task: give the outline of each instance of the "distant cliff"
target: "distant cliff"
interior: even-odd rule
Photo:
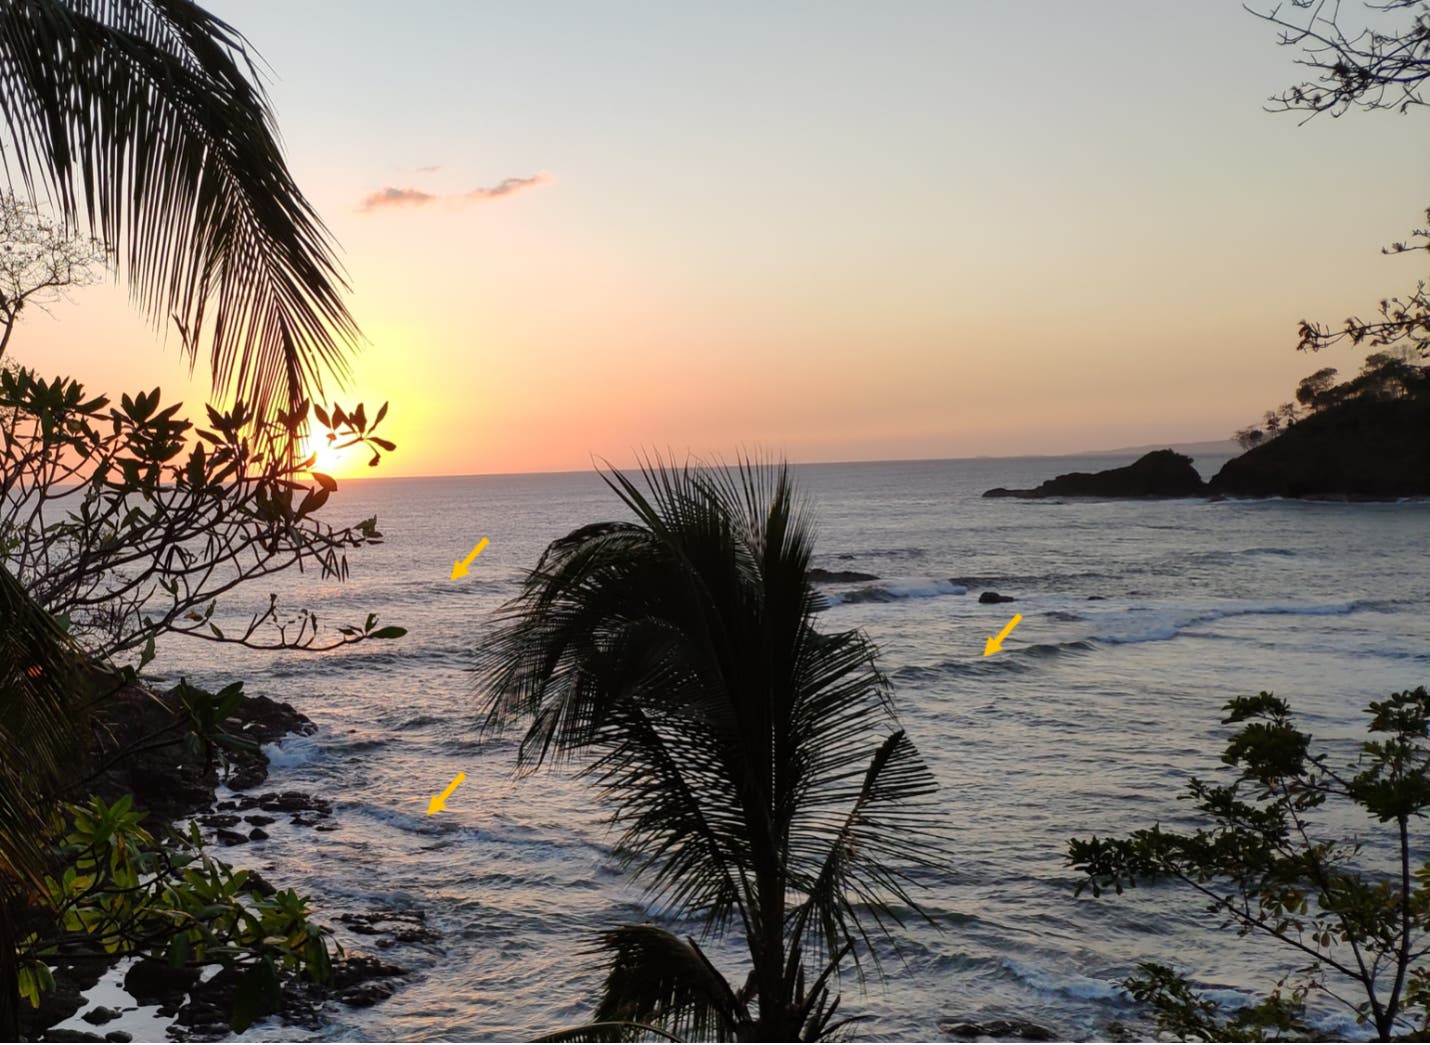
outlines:
[[[983,493],[985,497],[1022,497],[1170,498],[1210,496],[1383,500],[1430,495],[1430,392],[1391,399],[1359,398],[1328,407],[1282,430],[1280,434],[1226,463],[1209,484],[1202,481],[1188,457],[1165,448],[1145,455],[1129,466],[1091,473],[1077,472],[1062,474],[1031,489],[994,488]]]
[[[1410,496],[1430,496],[1430,394],[1417,397],[1386,400],[1364,399],[1350,401],[1307,417],[1268,441],[1226,463],[1209,484],[1211,493],[1242,497],[1389,499]]]
[[[1207,488],[1194,467],[1191,458],[1168,449],[1147,453],[1131,465],[1092,473],[1078,472],[1067,473],[1047,481],[1032,489],[1015,489],[997,488],[986,491],[983,497],[1008,497],[1039,498],[1059,496],[1114,498],[1172,498],[1205,496]]]

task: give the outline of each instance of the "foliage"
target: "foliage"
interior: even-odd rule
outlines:
[[[244,697],[242,681],[231,683],[215,693],[190,684],[185,678],[175,687],[174,694],[185,713],[183,744],[186,755],[202,757],[205,777],[217,760],[227,769],[229,751],[254,751],[259,746],[247,737],[229,731],[225,724],[237,710]]]
[[[325,229],[288,171],[248,44],[236,30],[188,0],[27,0],[0,6],[0,113],[8,130],[9,158],[32,202],[44,195],[57,206],[64,226],[75,230],[83,220],[129,279],[132,297],[156,323],[174,322],[192,359],[208,330],[215,397],[249,404],[255,419],[268,422],[320,389],[324,368],[341,376],[358,331],[340,296],[344,287]]]
[[[46,855],[38,841],[51,811],[45,802],[70,766],[81,722],[79,657],[71,642],[48,615],[36,607],[10,573],[0,563],[0,905],[11,892],[32,892],[40,888],[47,866]]]
[[[1295,84],[1270,100],[1273,110],[1338,116],[1353,108],[1408,110],[1424,105],[1423,87],[1430,74],[1430,5],[1421,0],[1387,0],[1363,4],[1369,25],[1349,29],[1343,24],[1340,0],[1291,0],[1264,12],[1252,12],[1279,28],[1279,43],[1300,50],[1299,64],[1310,70],[1311,79]],[[1430,358],[1430,299],[1424,279],[1410,293],[1381,300],[1378,319],[1366,320],[1354,315],[1337,325],[1301,320],[1298,349],[1316,351],[1340,342],[1404,350],[1417,357]],[[1392,254],[1430,250],[1430,228],[1414,228],[1410,242],[1396,242],[1383,251]],[[1403,20],[1392,27],[1384,19],[1402,16]]]
[[[1421,89],[1430,72],[1430,6],[1422,0],[1384,0],[1362,4],[1372,22],[1389,13],[1408,12],[1408,21],[1393,28],[1378,23],[1349,29],[1341,21],[1341,3],[1324,0],[1292,0],[1258,16],[1278,27],[1280,44],[1301,49],[1298,63],[1309,70],[1313,78],[1294,85],[1270,100],[1276,109],[1337,116],[1352,108],[1405,110],[1425,104]]]
[[[70,287],[90,285],[98,281],[98,269],[106,260],[102,245],[90,240],[72,235],[59,224],[43,216],[32,206],[7,191],[0,194],[0,326],[0,357],[4,354],[17,321],[26,308],[31,306],[43,309],[63,297]]]
[[[1393,400],[1430,394],[1430,366],[1416,364],[1411,353],[1403,346],[1397,349],[1372,353],[1367,356],[1358,375],[1338,384],[1334,380],[1338,370],[1327,366],[1304,378],[1297,386],[1296,400],[1314,414],[1348,403],[1369,400]],[[1267,411],[1262,427],[1250,426],[1236,432],[1233,438],[1247,451],[1295,424],[1302,416],[1294,403],[1285,403],[1275,411]]]
[[[57,930],[85,934],[104,954],[145,954],[176,966],[218,964],[239,974],[232,1027],[242,1031],[276,995],[283,973],[301,973],[318,983],[332,980],[329,931],[310,921],[307,900],[288,889],[265,895],[250,884],[249,871],[236,871],[206,855],[196,826],[175,844],[161,844],[139,824],[142,817],[126,794],[110,805],[95,796],[84,806],[67,806],[68,823],[55,855],[63,870],[45,879],[49,902],[58,915]],[[37,1007],[42,993],[53,985],[45,959],[56,953],[56,935],[33,933],[21,943],[21,994]]]
[[[346,550],[381,541],[374,518],[337,530],[316,518],[337,483],[328,476],[306,472],[312,463],[256,449],[248,434],[255,419],[242,403],[225,412],[208,408],[209,428],[199,428],[179,416],[180,405],[161,406],[159,390],[122,396],[117,406],[107,396],[90,396],[77,380],[46,380],[22,368],[0,371],[0,559],[42,608],[66,623],[88,652],[102,660],[138,650],[141,664],[153,655],[154,641],[164,633],[265,648],[330,648],[368,638],[398,638],[402,629],[377,627],[376,615],[325,636],[311,611],[282,617],[275,596],[237,632],[226,633],[214,619],[220,597],[246,584],[290,568],[316,567],[323,576],[346,577]],[[374,433],[387,407],[369,423],[361,404],[354,411],[315,411],[340,427],[328,434],[340,445],[363,443],[377,456],[394,445]],[[283,426],[280,438],[294,440],[309,408],[301,404],[267,427]]]
[[[1288,704],[1268,693],[1231,700],[1224,722],[1237,726],[1221,759],[1236,773],[1228,785],[1192,779],[1186,794],[1208,826],[1186,834],[1152,827],[1124,837],[1070,841],[1068,862],[1086,877],[1077,890],[1090,889],[1093,896],[1163,879],[1177,880],[1204,897],[1210,911],[1242,934],[1257,932],[1283,943],[1305,965],[1251,1012],[1222,1017],[1217,1007],[1195,993],[1180,976],[1163,966],[1146,965],[1126,986],[1151,1006],[1163,1030],[1204,1040],[1244,1040],[1254,1033],[1303,1031],[1304,999],[1319,994],[1352,1009],[1383,1041],[1395,1034],[1430,1034],[1430,910],[1430,864],[1419,864],[1426,845],[1410,831],[1430,807],[1430,693],[1423,686],[1369,704],[1369,734],[1353,764],[1337,767],[1331,754],[1312,752],[1310,735],[1296,728]],[[1363,822],[1364,836],[1333,832],[1329,823],[1355,815]]]
[[[847,1021],[836,1020],[839,966],[850,953],[871,955],[873,940],[918,907],[910,895],[920,870],[940,865],[947,851],[935,829],[934,779],[896,719],[886,680],[875,666],[875,650],[861,632],[821,633],[813,625],[821,600],[809,583],[812,525],[785,469],[741,463],[738,469],[644,468],[645,491],[619,472],[605,478],[636,520],[586,525],[549,546],[482,654],[490,729],[525,720],[518,765],[529,770],[548,763],[577,762],[612,805],[620,855],[664,912],[714,935],[736,926],[745,938],[751,970],[744,988],[733,989],[695,942],[653,925],[630,925],[610,930],[598,942],[609,969],[593,1026],[568,1033],[577,1037],[644,1033],[651,1024],[665,1033],[728,1040],[782,1041],[826,1037]]]

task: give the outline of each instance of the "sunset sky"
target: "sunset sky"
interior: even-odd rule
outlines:
[[[1296,79],[1293,52],[1233,0],[760,4],[379,2],[364,0],[225,0],[210,5],[244,32],[272,69],[271,95],[294,172],[338,242],[352,285],[351,306],[369,341],[342,402],[391,400],[388,435],[400,444],[380,474],[421,475],[587,468],[594,454],[624,465],[639,447],[710,453],[759,446],[805,461],[1054,453],[1154,442],[1222,438],[1288,397],[1296,379],[1324,364],[1355,368],[1349,349],[1310,359],[1294,351],[1297,320],[1371,313],[1380,297],[1412,286],[1422,264],[1378,254],[1424,214],[1424,115],[1376,113],[1310,121],[1263,111],[1264,99]],[[27,321],[12,348],[19,360],[114,393],[156,385],[199,403],[208,384],[128,306],[123,289],[107,285]]]

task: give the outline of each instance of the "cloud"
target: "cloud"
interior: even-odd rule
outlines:
[[[362,211],[369,211],[385,207],[422,206],[437,198],[431,194],[412,188],[386,187],[365,197],[358,208]]]
[[[433,165],[421,166],[416,168],[416,173],[422,174],[431,173],[435,173],[441,170],[442,166],[438,163]]]
[[[359,211],[368,212],[385,208],[417,208],[436,202],[442,202],[457,206],[486,202],[512,195],[527,189],[550,183],[554,180],[551,174],[544,170],[527,177],[509,177],[492,186],[480,187],[462,193],[446,194],[433,194],[415,188],[387,186],[365,197],[358,206]]]

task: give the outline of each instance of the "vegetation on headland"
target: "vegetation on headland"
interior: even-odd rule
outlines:
[[[606,479],[637,521],[588,525],[551,544],[484,650],[490,728],[525,723],[519,766],[573,763],[595,782],[621,832],[617,850],[668,918],[708,935],[738,932],[748,952],[748,975],[731,984],[692,937],[652,924],[616,926],[598,938],[608,971],[592,1024],[556,1036],[566,1040],[620,1040],[658,1033],[722,1041],[825,1040],[850,1022],[839,1013],[840,966],[850,959],[862,973],[891,924],[922,913],[911,894],[921,872],[948,859],[939,831],[934,779],[895,716],[887,681],[875,665],[875,650],[861,632],[821,633],[814,626],[821,598],[811,585],[812,524],[785,468],[742,463],[736,468],[647,467],[644,490],[619,472]]]
[[[1234,438],[1244,450],[1250,450],[1290,430],[1303,419],[1337,410],[1351,404],[1375,404],[1430,398],[1430,365],[1419,365],[1409,350],[1402,347],[1396,351],[1381,351],[1368,355],[1356,376],[1337,384],[1335,380],[1339,372],[1335,367],[1325,367],[1306,377],[1298,384],[1295,403],[1289,402],[1266,414],[1261,426],[1249,426],[1236,432]]]

